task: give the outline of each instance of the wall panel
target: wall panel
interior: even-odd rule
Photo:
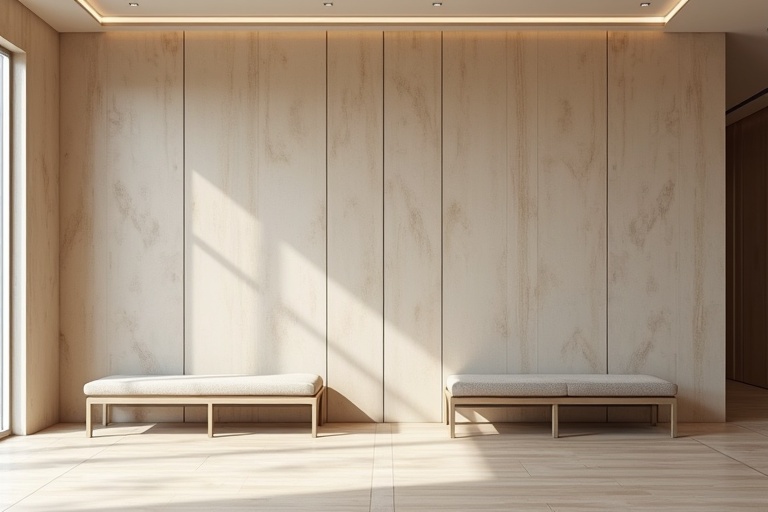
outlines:
[[[385,139],[384,242],[384,301],[384,421],[439,421],[441,414],[441,219],[440,199],[441,179],[441,34],[437,32],[387,32],[385,36],[384,135]]]
[[[606,373],[606,66],[605,33],[540,33],[539,40],[538,200],[538,368],[539,372]]]
[[[383,132],[383,34],[379,32],[328,32],[328,39],[328,302],[328,421],[382,421],[384,408],[383,349],[384,338],[383,315],[384,285]]]
[[[258,278],[261,227],[258,218],[259,175],[257,150],[259,110],[258,34],[254,32],[192,32],[185,35],[185,176],[186,182],[185,259],[185,374],[254,373],[258,367],[259,326],[254,312],[259,309],[261,288]],[[217,408],[219,419],[253,420],[253,408]],[[204,421],[205,411],[199,411],[193,418]]]
[[[538,50],[538,35],[534,32],[508,32],[507,37],[507,78],[507,128],[506,138],[507,150],[506,249],[507,321],[508,327],[506,372],[511,373],[536,373],[538,366],[538,310],[537,297],[538,275]],[[545,408],[510,408],[505,415],[508,421],[547,421],[550,411]]]
[[[540,373],[607,373],[606,297],[606,33],[539,33],[538,200],[538,339],[537,366]],[[582,408],[563,411],[562,419],[597,420],[606,418],[604,408]]]
[[[107,233],[105,212],[107,199],[106,155],[106,68],[103,38],[91,34],[65,34],[61,40],[61,67],[68,71],[62,74],[61,93],[61,130],[60,249],[61,296],[60,301],[60,413],[62,421],[81,421],[86,413],[82,389],[84,383],[108,374],[108,354],[106,341],[107,267]]]
[[[538,38],[535,32],[510,32],[507,36],[507,138],[507,228],[506,239],[507,271],[506,275],[508,308],[507,371],[511,373],[535,373],[537,369],[538,334],[537,309],[538,261]]]
[[[183,34],[179,32],[135,32],[105,34],[105,58],[107,65],[107,132],[106,168],[98,171],[107,174],[106,190],[98,191],[106,195],[106,212],[98,212],[107,218],[107,246],[108,287],[106,317],[107,370],[109,374],[177,374],[183,372],[184,337],[183,320],[183,236],[184,232],[183,205],[184,178],[183,171]],[[149,409],[135,409],[138,418],[177,418],[178,411],[167,417],[160,409]],[[115,420],[123,419],[118,411]]]
[[[680,391],[681,421],[725,421],[725,377],[724,354],[725,324],[725,161],[724,150],[725,129],[724,114],[724,34],[688,34],[680,36],[680,94],[682,98],[681,115],[680,152],[681,156],[680,173],[681,206],[680,213],[679,295],[678,302],[681,327],[677,345],[677,381]]]
[[[678,70],[678,37],[654,33],[610,33],[609,40],[608,254],[608,373],[643,373],[675,381],[676,338],[680,329],[677,308],[677,289],[679,194],[679,162],[680,106]],[[659,90],[669,89],[669,94],[660,95]]]
[[[26,338],[27,404],[26,411],[27,431],[35,432],[57,422],[60,414],[58,392],[59,370],[59,310],[58,306],[59,284],[59,193],[59,41],[58,34],[34,16],[30,16],[27,30],[26,59],[26,146],[24,154],[28,157],[26,165],[26,262],[27,298]]]
[[[510,331],[508,311],[507,199],[507,56],[506,35],[502,33],[470,32],[457,32],[444,34],[444,140],[443,149],[444,171],[443,191],[444,267],[444,356],[444,374],[465,373],[506,373]]]
[[[259,242],[257,278],[260,288],[260,303],[257,311],[258,339],[255,370],[261,373],[290,372],[311,372],[326,377],[326,58],[325,32],[259,32],[259,120],[257,145],[258,167],[258,218],[261,234]],[[307,416],[304,412],[265,409],[260,412],[260,418],[280,420]]]

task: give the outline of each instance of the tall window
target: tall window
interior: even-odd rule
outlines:
[[[10,186],[10,56],[0,48],[0,203],[0,339],[0,437],[4,437],[10,430],[10,295],[10,202],[9,198]]]

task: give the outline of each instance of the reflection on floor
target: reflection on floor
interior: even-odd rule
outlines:
[[[82,425],[61,424],[34,436],[10,438],[0,442],[0,510],[50,511],[123,510],[412,511],[623,511],[627,510],[682,511],[768,510],[768,391],[728,382],[728,424],[680,424],[681,439],[669,439],[666,425],[648,426],[563,424],[561,440],[549,438],[549,425],[463,425],[457,431],[465,437],[449,440],[446,426],[432,424],[326,425],[313,440],[306,426],[220,426],[221,437],[207,439],[204,425],[116,425],[86,440]]]

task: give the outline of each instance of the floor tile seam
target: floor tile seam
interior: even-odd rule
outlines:
[[[694,440],[703,446],[735,462],[748,468],[764,477],[768,478],[768,474],[740,460],[721,451],[714,447],[709,445],[702,441],[698,439],[694,438]]]
[[[394,458],[391,426],[383,424],[377,426],[374,438],[372,472],[371,477],[369,511],[373,512],[374,500],[374,494],[376,491],[376,481],[382,466],[379,462],[382,451],[388,449],[388,454],[384,456],[388,461],[389,468],[385,468],[388,472],[387,478],[390,492],[392,497],[391,510],[394,510]],[[386,437],[386,441],[380,442]]]
[[[735,423],[738,427],[749,431],[756,434],[764,437],[768,437],[768,432],[763,432],[750,427],[751,426],[744,425],[740,423]]]
[[[28,493],[23,497],[12,504],[3,510],[9,510],[41,491],[55,481],[66,475],[86,462],[99,455],[119,442],[117,439],[116,441],[102,447],[102,449],[94,453],[90,456],[81,460],[63,472],[52,478],[32,491]]]
[[[374,486],[376,475],[376,456],[379,433],[379,426],[377,425],[374,431],[371,455],[371,475],[370,479],[369,502],[369,512],[373,512],[374,498]]]

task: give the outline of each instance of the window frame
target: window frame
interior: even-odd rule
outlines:
[[[11,432],[11,393],[12,381],[11,377],[10,308],[10,269],[11,247],[10,199],[9,195],[11,190],[10,183],[12,151],[12,83],[13,62],[12,53],[4,47],[0,47],[0,57],[3,61],[0,77],[0,103],[0,161],[0,302],[0,372],[0,439],[9,436]]]

